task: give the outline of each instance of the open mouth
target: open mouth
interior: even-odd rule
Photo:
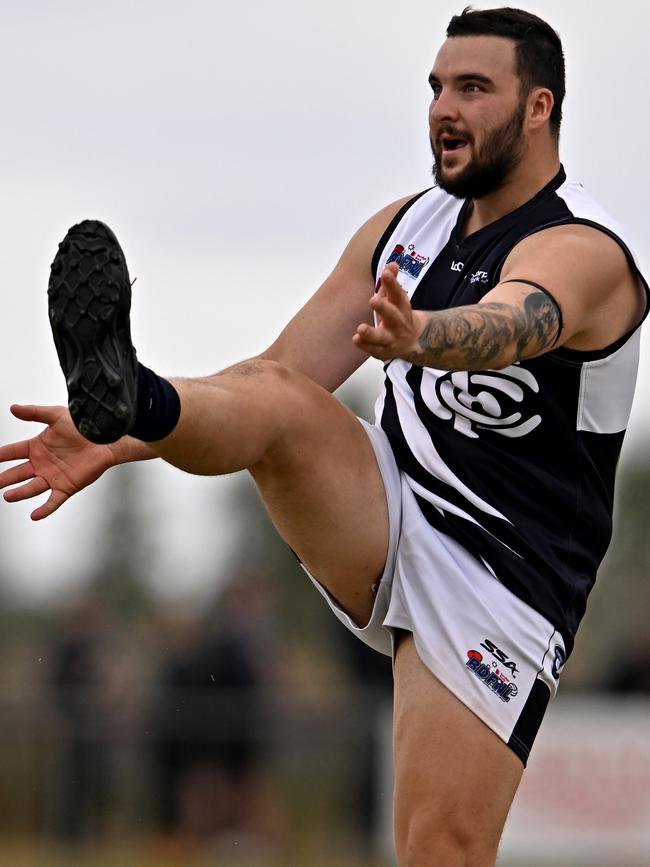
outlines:
[[[442,151],[446,153],[457,151],[467,147],[468,143],[465,139],[446,137],[441,139]]]

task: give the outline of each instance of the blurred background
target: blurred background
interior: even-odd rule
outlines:
[[[273,865],[309,867],[390,867],[390,663],[353,640],[325,608],[271,528],[247,478],[198,479],[150,462],[114,470],[42,524],[29,521],[32,504],[3,505],[0,521],[0,867],[152,865]],[[319,8],[287,0],[229,4],[216,0],[115,0],[112,4],[1,0],[0,57],[3,132],[0,147],[4,375],[0,388],[0,441],[13,441],[35,433],[9,416],[10,403],[63,403],[66,394],[49,332],[45,301],[49,264],[68,225],[87,217],[104,219],[120,237],[135,283],[133,329],[141,359],[163,374],[206,374],[262,350],[325,277],[356,227],[387,202],[430,185],[426,79],[449,19],[463,4],[333,0]],[[615,537],[554,707],[541,734],[503,842],[502,865],[650,865],[650,657],[647,517],[650,513],[648,342],[646,336],[634,412],[619,473]],[[541,0],[524,7],[547,18],[562,34],[567,55],[568,89],[562,143],[564,164],[624,226],[647,274],[650,261],[646,214],[650,188],[644,146],[650,132],[645,97],[647,10],[642,3]],[[380,364],[370,361],[355,376],[340,397],[368,419],[380,380]]]

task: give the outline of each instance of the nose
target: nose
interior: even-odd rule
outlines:
[[[440,123],[444,121],[457,121],[459,116],[457,103],[452,92],[448,89],[442,88],[436,97],[431,102],[429,114],[431,122]]]

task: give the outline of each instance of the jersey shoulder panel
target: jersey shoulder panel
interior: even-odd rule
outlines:
[[[563,200],[574,218],[596,224],[608,230],[623,240],[625,233],[620,225],[593,197],[584,187],[581,183],[567,180],[555,193]]]
[[[431,264],[447,244],[456,224],[464,203],[435,187],[422,194],[402,211],[400,219],[394,219],[378,245],[373,258],[373,272],[377,281],[383,269],[391,262],[397,262],[404,288],[410,296],[416,284],[424,275]]]

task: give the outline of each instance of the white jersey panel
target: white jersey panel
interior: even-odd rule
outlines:
[[[425,193],[411,206],[386,243],[379,260],[377,275],[379,275],[390,261],[396,261],[400,268],[399,279],[402,286],[410,298],[432,263],[440,252],[448,242],[450,234],[457,220],[463,203],[434,187]],[[404,247],[404,239],[408,239],[408,243]]]
[[[640,343],[640,332],[638,329],[617,352],[605,358],[587,362],[583,365],[578,409],[577,430],[603,434],[617,433],[625,430],[631,411],[637,377]]]
[[[613,233],[626,243],[622,228],[592,197],[584,188],[582,184],[575,182],[567,181],[557,189],[557,195],[564,200],[568,208],[577,219],[581,219],[596,223]]]

